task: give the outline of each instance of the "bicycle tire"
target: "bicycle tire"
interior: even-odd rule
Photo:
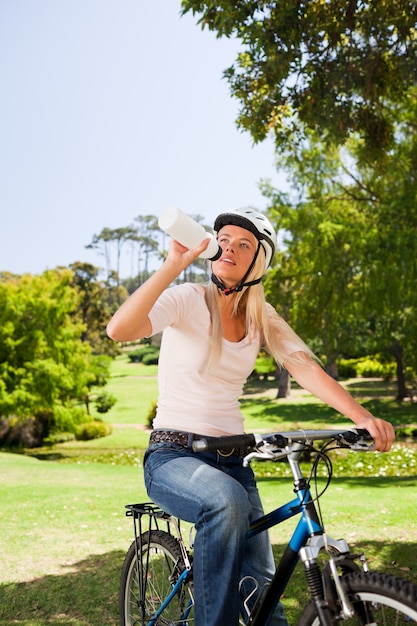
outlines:
[[[343,623],[343,626],[365,626],[369,624],[381,626],[402,626],[417,622],[417,587],[405,580],[384,573],[355,571],[341,577],[342,585],[350,600],[355,611],[355,615],[347,620],[339,621],[335,617],[335,624]],[[304,610],[296,626],[320,626],[320,621],[317,615],[313,600],[311,600]]]
[[[142,535],[142,570],[146,579],[146,593],[142,608],[139,602],[138,571],[136,560],[136,544],[132,543],[126,555],[122,569],[120,582],[119,605],[119,620],[120,626],[146,626],[154,614],[168,595],[180,574],[185,568],[184,562],[179,544],[175,537],[164,531],[158,530],[153,530]],[[191,579],[184,581],[176,595],[155,622],[157,626],[171,626],[175,625],[188,626],[194,623],[192,605],[188,612],[187,607],[193,603],[193,584]],[[184,620],[184,611],[188,613]]]

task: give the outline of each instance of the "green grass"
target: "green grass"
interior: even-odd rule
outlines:
[[[119,403],[103,418],[114,425],[112,436],[89,442],[69,442],[46,449],[31,451],[31,455],[0,453],[0,526],[2,531],[0,581],[0,626],[15,624],[22,626],[117,626],[117,603],[119,576],[124,555],[132,539],[131,520],[125,517],[124,504],[147,499],[140,462],[149,437],[144,427],[149,406],[156,397],[156,369],[128,363],[123,356],[115,362],[109,390],[117,396]],[[415,513],[417,505],[416,446],[400,444],[389,454],[332,453],[335,479],[320,501],[328,531],[334,538],[345,537],[358,551],[365,550],[372,566],[417,581],[417,525]],[[291,398],[275,401],[276,382],[271,381],[250,381],[242,405],[248,431],[304,427],[338,426],[348,422],[294,386]],[[397,425],[417,423],[417,405],[393,402],[394,389],[379,381],[346,381],[349,389],[382,417],[386,417]],[[287,476],[288,468],[284,463],[256,463],[254,467],[263,501],[267,510],[292,496],[292,486]],[[305,598],[305,584],[302,569],[298,566],[284,599],[290,623],[294,623]],[[280,555],[294,524],[290,520],[271,532],[275,553]]]
[[[123,557],[132,537],[131,521],[124,517],[124,503],[145,499],[141,469],[129,466],[49,463],[19,455],[1,454],[2,470],[7,479],[0,489],[3,567],[1,576],[6,584],[0,585],[0,625],[5,626],[14,623],[28,626],[74,624],[78,626],[116,626],[118,582]],[[417,524],[414,512],[417,504],[416,477],[357,478],[334,478],[331,487],[320,501],[329,533],[336,538],[343,536],[359,550],[365,550],[374,569],[381,568],[417,582]],[[291,482],[285,478],[261,477],[258,482],[263,500],[267,509],[291,496]],[[298,567],[284,600],[288,615],[296,617],[306,595],[302,569]],[[285,538],[293,528],[293,522],[289,521],[270,533],[277,556],[283,551]]]
[[[106,414],[99,416],[108,422],[124,424],[129,423],[140,424],[144,424],[146,416],[152,404],[157,398],[157,366],[145,366],[139,363],[130,363],[125,354],[113,361],[111,378],[105,391],[115,395],[118,400],[112,409]]]

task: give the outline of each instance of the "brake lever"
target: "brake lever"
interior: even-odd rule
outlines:
[[[288,455],[288,451],[280,448],[274,448],[267,445],[269,444],[264,444],[262,447],[255,451],[248,453],[243,459],[243,466],[246,467],[255,459],[260,460],[271,460],[273,461]]]

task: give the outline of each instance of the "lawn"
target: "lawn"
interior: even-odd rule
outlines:
[[[156,396],[156,369],[129,363],[123,358],[115,362],[109,390],[118,398],[117,404],[104,418],[113,425],[112,435],[90,442],[68,442],[47,450],[32,451],[31,455],[0,453],[1,480],[0,491],[0,524],[2,531],[0,581],[0,626],[15,624],[23,626],[117,626],[117,607],[118,582],[123,558],[132,538],[131,521],[124,516],[125,503],[147,499],[143,485],[141,459],[147,443],[146,416]],[[417,525],[415,513],[417,502],[416,450],[414,445],[399,444],[388,455],[344,453],[334,456],[334,480],[320,501],[328,531],[335,538],[344,537],[359,550],[365,550],[374,569],[380,568],[417,581]],[[296,387],[289,399],[276,401],[275,381],[251,381],[242,400],[248,430],[277,430],[290,427],[338,426],[347,422]],[[346,382],[359,399],[398,425],[417,423],[417,405],[399,405],[390,399],[392,389],[382,381],[361,381]],[[292,486],[286,475],[286,464],[256,464],[260,492],[267,509],[292,497]],[[304,598],[303,572],[298,568],[283,600],[293,624]],[[280,554],[294,524],[290,521],[271,534],[275,552]]]

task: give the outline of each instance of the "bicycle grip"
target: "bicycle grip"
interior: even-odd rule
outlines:
[[[241,435],[236,435],[217,437],[210,437],[196,440],[192,442],[192,447],[195,452],[215,451],[219,450],[224,451],[229,451],[237,448],[254,447],[256,443],[255,438],[253,434],[243,434]]]

